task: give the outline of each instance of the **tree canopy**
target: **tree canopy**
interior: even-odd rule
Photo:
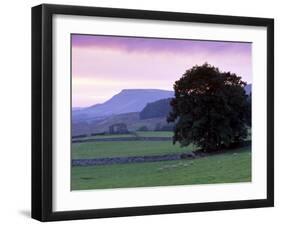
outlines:
[[[233,73],[229,72],[222,72],[217,68],[206,63],[200,66],[195,66],[185,72],[179,80],[174,83],[175,96],[170,102],[172,109],[166,121],[175,123],[174,130],[174,135],[173,139],[174,143],[179,142],[182,146],[186,146],[192,143],[200,147],[205,151],[208,152],[221,150],[222,146],[229,146],[234,143],[240,142],[247,137],[247,130],[250,125],[251,119],[251,105],[250,99],[246,94],[244,88],[246,84],[240,77]]]

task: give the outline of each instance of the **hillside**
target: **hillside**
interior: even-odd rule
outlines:
[[[172,97],[175,93],[173,91],[169,91],[156,89],[125,89],[120,92],[107,101],[101,104],[94,105],[89,107],[73,111],[73,121],[85,121],[97,118],[102,117],[127,113],[134,112],[140,112],[148,103],[153,102],[158,100]]]
[[[143,119],[153,118],[162,117],[167,117],[171,111],[172,109],[170,105],[172,98],[169,98],[160,100],[150,103],[148,103],[145,107],[140,113],[140,118]]]
[[[114,115],[101,119],[94,120],[89,122],[74,122],[72,125],[72,136],[80,135],[83,134],[100,133],[107,132],[109,131],[109,127],[113,124],[119,123],[123,123],[126,124],[128,130],[132,132],[135,131],[139,130],[140,128],[145,126],[148,130],[155,130],[159,125],[163,126],[167,125],[166,118],[167,117],[162,117],[147,119],[143,119],[145,120],[140,119],[138,111],[133,113],[128,113],[116,115]]]

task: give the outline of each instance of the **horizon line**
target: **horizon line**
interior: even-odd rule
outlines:
[[[153,88],[147,88],[149,89],[143,88],[139,88],[135,89],[123,89],[119,92],[115,94],[105,101],[101,103],[98,103],[90,105],[84,106],[71,106],[72,111],[75,108],[79,108],[84,109],[82,108],[87,108],[97,105],[103,104],[108,101],[116,95],[117,95],[124,91],[139,90],[156,90],[161,91],[174,92],[174,90],[157,89]],[[252,83],[247,83],[246,86],[248,85],[252,85]],[[71,98],[72,100],[72,95]]]

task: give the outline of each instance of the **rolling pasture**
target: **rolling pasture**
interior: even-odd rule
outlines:
[[[72,167],[71,179],[71,190],[94,189],[156,186],[182,185],[221,183],[247,182],[251,181],[251,147],[247,146],[218,154],[212,155],[206,157],[186,160],[186,159],[156,162],[136,163],[106,165],[92,166],[78,166]],[[96,141],[76,143],[72,143],[72,159],[89,159],[113,157],[144,156],[149,156],[196,151],[196,147],[192,145],[182,148],[178,144],[173,145],[171,141],[136,141]],[[103,135],[95,136],[95,139],[111,138],[112,136],[117,137],[130,137],[134,136],[139,137],[171,137],[173,132],[159,131],[142,131],[135,134],[119,135]]]

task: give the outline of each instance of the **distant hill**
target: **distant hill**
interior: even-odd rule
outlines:
[[[249,84],[245,86],[245,90],[247,95],[249,95],[252,91],[252,84]]]
[[[169,98],[160,100],[150,103],[148,103],[145,107],[140,113],[140,119],[144,119],[162,117],[167,117],[172,109],[170,105],[172,98]]]
[[[98,118],[103,118],[106,116],[116,115],[121,114],[133,112],[140,112],[148,103],[156,101],[162,99],[173,97],[174,93],[173,91],[169,91],[156,89],[124,89],[119,93],[115,95],[110,99],[102,104],[98,104],[85,108],[77,110],[73,110],[72,114],[74,122],[75,121],[88,120]]]
[[[149,130],[156,130],[159,125],[162,127],[167,125],[166,118],[166,117],[153,118],[149,119],[140,119],[138,111],[134,113],[127,113],[116,115],[109,116],[105,118],[101,119],[93,120],[89,122],[80,121],[72,123],[72,136],[74,136],[84,134],[99,133],[108,132],[111,125],[118,123],[122,123],[126,124],[127,127],[130,132],[133,132],[138,130],[143,127],[145,127]]]

